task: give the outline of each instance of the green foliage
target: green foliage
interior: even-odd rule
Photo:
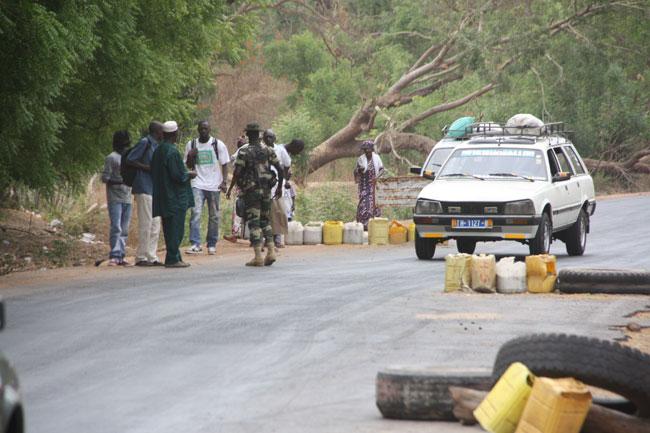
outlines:
[[[135,137],[152,118],[186,120],[196,108],[197,100],[212,88],[212,62],[219,60],[236,61],[243,56],[245,40],[252,34],[254,22],[251,16],[234,16],[234,6],[210,0],[128,0],[108,1],[104,0],[49,2],[22,0],[0,4],[0,54],[7,60],[0,65],[0,97],[3,101],[0,111],[0,128],[5,151],[0,154],[0,192],[11,183],[22,183],[35,188],[48,188],[62,180],[77,182],[85,174],[96,169],[103,155],[109,152],[112,132],[117,129],[130,129]]]
[[[273,128],[276,133],[280,143],[287,143],[295,138],[302,139],[305,143],[305,150],[300,155],[292,157],[292,169],[293,175],[302,180],[306,176],[307,168],[308,155],[311,150],[325,138],[320,123],[313,119],[305,109],[298,109],[298,110],[286,113],[278,118],[273,124]]]
[[[349,62],[343,62],[335,68],[324,68],[320,69],[309,76],[309,84],[302,93],[304,107],[310,114],[313,119],[317,119],[321,125],[323,133],[327,136],[332,135],[346,123],[357,108],[359,102],[360,88],[363,78],[359,72],[353,68]]]
[[[331,65],[331,61],[324,45],[316,36],[309,32],[305,32],[291,36],[288,40],[276,40],[270,43],[265,47],[264,51],[267,61],[266,65],[269,71],[277,77],[283,77],[293,81],[298,84],[298,90],[303,89],[308,83],[310,74],[323,68],[326,68]]]
[[[453,53],[463,53],[459,65],[464,79],[446,85],[426,97],[416,97],[408,104],[385,110],[375,119],[374,128],[356,139],[374,137],[385,129],[388,117],[396,125],[436,105],[460,98],[496,79],[499,85],[494,91],[459,108],[437,114],[418,124],[413,132],[439,139],[441,127],[460,116],[471,115],[486,120],[505,121],[515,113],[528,112],[549,121],[563,121],[576,132],[575,141],[585,155],[596,155],[609,148],[619,149],[607,156],[618,158],[649,140],[650,79],[647,69],[647,60],[650,56],[650,27],[648,23],[648,7],[639,2],[633,7],[611,7],[551,36],[547,30],[549,24],[570,16],[588,5],[597,6],[604,2],[593,0],[570,2],[546,0],[535,2],[497,2],[476,16],[458,33]],[[363,103],[381,95],[432,45],[440,44],[457,29],[463,17],[485,7],[485,2],[477,0],[458,3],[436,0],[343,0],[328,21],[321,20],[316,24],[304,24],[293,34],[285,27],[274,29],[274,16],[267,17],[266,33],[276,37],[266,50],[269,70],[294,81],[299,89],[290,99],[292,111],[304,110],[309,113],[312,127],[321,130],[325,139],[345,126],[353,114]],[[301,67],[294,66],[296,58],[308,58],[307,52],[319,61],[308,61]],[[500,66],[508,59],[512,60],[505,73],[497,75]],[[504,39],[508,40],[495,49],[493,45]]]
[[[305,222],[331,220],[354,221],[356,217],[356,191],[353,184],[347,183],[328,183],[315,186],[311,186],[306,189],[297,191],[295,216],[297,221]]]

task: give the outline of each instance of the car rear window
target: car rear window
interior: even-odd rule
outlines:
[[[571,147],[565,147],[564,149],[565,151],[568,155],[572,163],[574,168],[575,168],[576,174],[585,174],[585,170],[575,150]]]
[[[561,148],[555,148],[554,151],[555,153],[560,166],[560,170],[563,172],[572,173],[570,174],[575,174],[569,163],[568,159],[566,155],[562,150]]]

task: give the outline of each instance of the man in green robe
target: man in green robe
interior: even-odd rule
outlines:
[[[194,207],[194,201],[190,183],[190,179],[196,176],[196,172],[188,172],[181,156],[175,145],[178,135],[178,127],[176,121],[168,121],[163,124],[163,139],[153,154],[151,165],[151,171],[153,183],[153,215],[161,217],[166,249],[165,266],[169,268],[178,268],[191,266],[187,263],[182,261],[180,250],[180,245],[183,239],[186,213],[187,209]]]

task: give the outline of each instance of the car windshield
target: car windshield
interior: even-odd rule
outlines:
[[[439,149],[434,149],[431,156],[428,161],[424,169],[425,172],[430,172],[437,173],[442,165],[445,161],[451,152],[452,152],[453,148],[441,148]]]
[[[547,172],[542,152],[535,149],[529,149],[497,147],[498,148],[457,149],[449,158],[440,172],[438,177],[468,177],[479,176],[483,178],[497,178],[524,181],[547,180]]]

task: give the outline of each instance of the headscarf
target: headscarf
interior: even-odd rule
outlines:
[[[368,166],[368,160],[365,153],[366,150],[372,150],[372,161],[375,168],[375,173],[378,174],[380,169],[383,169],[383,164],[379,156],[374,151],[374,142],[371,140],[367,140],[362,142],[363,143],[359,146],[364,153],[360,156],[357,162],[357,165],[363,168],[363,173],[367,172]]]
[[[374,152],[374,142],[371,140],[364,140],[360,146],[360,148],[362,151],[369,150],[373,150]]]

